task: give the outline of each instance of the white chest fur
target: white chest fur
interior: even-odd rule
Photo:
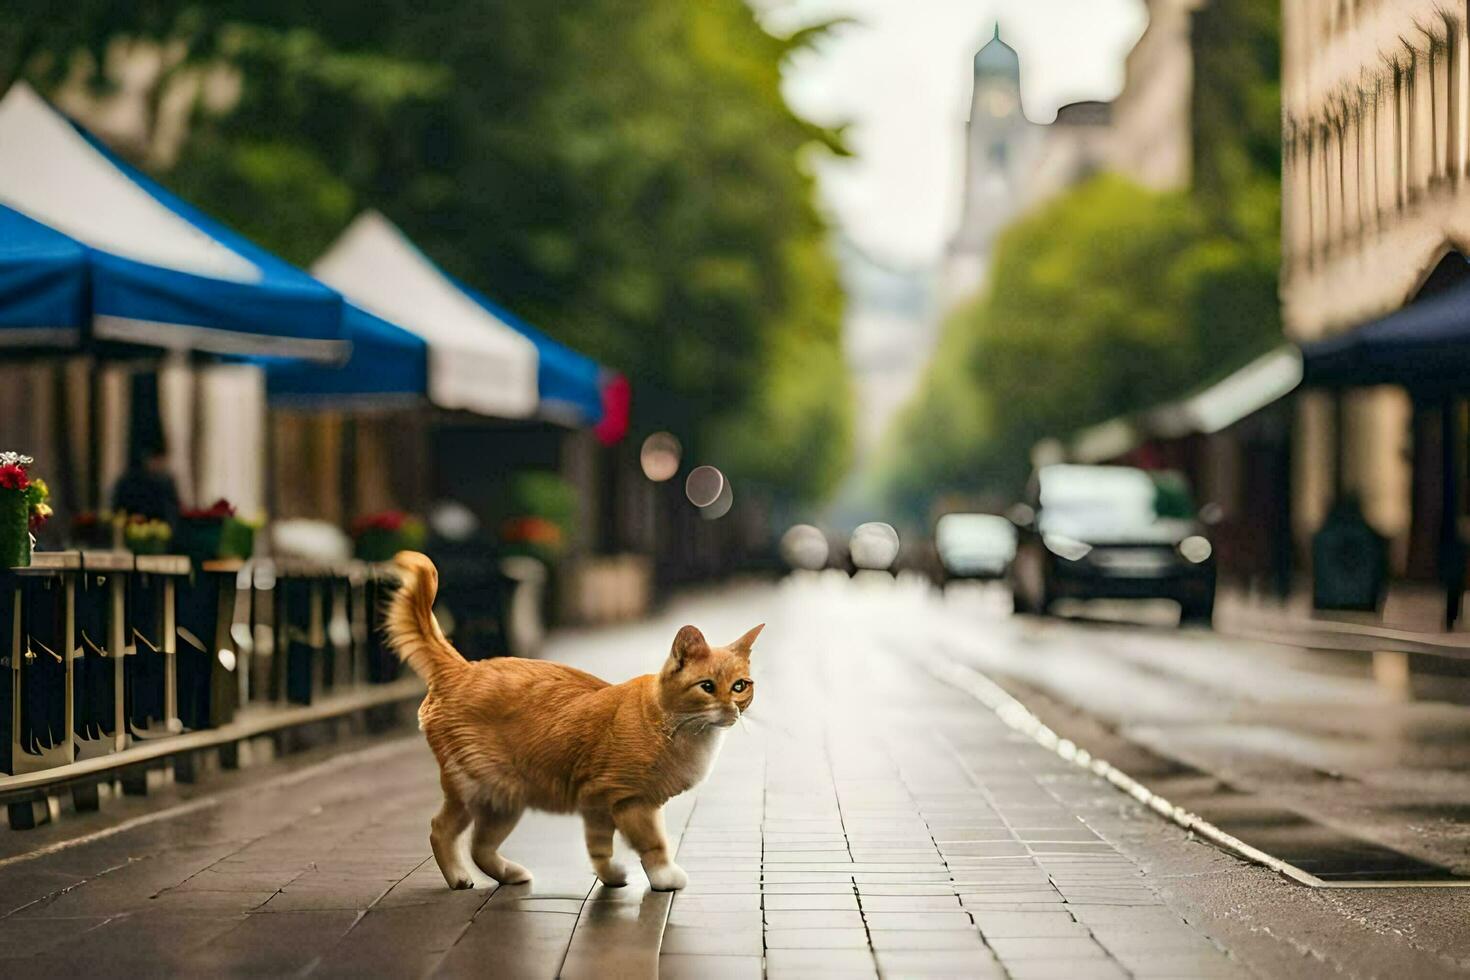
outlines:
[[[674,773],[675,778],[686,790],[702,782],[712,769],[721,747],[727,730],[723,728],[711,727],[699,732],[682,735]]]

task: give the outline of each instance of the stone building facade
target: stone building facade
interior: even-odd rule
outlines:
[[[1289,338],[1305,343],[1350,331],[1406,305],[1470,279],[1470,144],[1470,54],[1466,4],[1433,0],[1285,0],[1283,8],[1283,313]],[[1394,569],[1418,577],[1433,576],[1443,544],[1461,518],[1463,503],[1446,504],[1445,481],[1459,475],[1465,461],[1444,449],[1463,443],[1463,402],[1417,392],[1402,384],[1305,391],[1299,399],[1294,480],[1295,521],[1302,539],[1320,525],[1333,501],[1345,493],[1361,498],[1368,520],[1391,540]]]
[[[1062,106],[1051,124],[1036,124],[1025,116],[1021,94],[1021,63],[1016,51],[1003,41],[999,29],[974,58],[974,86],[966,140],[966,159],[960,219],[946,255],[943,285],[945,307],[964,302],[982,291],[995,237],[1018,216],[1098,171],[1115,171],[1155,191],[1175,190],[1188,186],[1192,151],[1191,98],[1193,80],[1190,17],[1203,0],[1148,0],[1149,23],[1127,58],[1123,90],[1113,102],[1085,101]]]

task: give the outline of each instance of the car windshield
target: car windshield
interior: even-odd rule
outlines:
[[[1015,533],[1013,525],[1005,518],[994,515],[955,513],[941,517],[936,526],[936,545],[941,553],[947,555],[969,554],[992,555],[1008,558],[1013,554],[1015,545]]]
[[[1170,472],[1151,473],[1129,467],[1056,465],[1040,471],[1040,529],[1045,533],[1063,534],[1086,541],[1096,537],[1149,533],[1192,521],[1195,511],[1188,484],[1179,474]]]

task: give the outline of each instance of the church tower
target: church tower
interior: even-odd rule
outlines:
[[[1002,41],[998,25],[992,38],[974,57],[973,89],[967,137],[967,160],[963,214],[956,245],[986,245],[1000,223],[993,219],[1008,217],[1010,210],[1005,204],[1015,189],[1015,163],[1029,125],[1022,111],[1019,58],[1015,50]]]
[[[950,300],[962,300],[980,288],[994,238],[1016,213],[1029,167],[1035,155],[1043,128],[1029,123],[1022,110],[1019,54],[1001,39],[998,25],[992,38],[976,53],[973,63],[973,90],[968,124],[961,219],[950,246],[946,291]]]

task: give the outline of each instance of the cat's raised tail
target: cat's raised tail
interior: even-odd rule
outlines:
[[[429,557],[417,552],[404,551],[397,554],[394,560],[404,582],[393,597],[388,608],[385,625],[389,644],[401,659],[430,684],[466,666],[467,662],[446,639],[432,611],[437,590],[437,570]]]

